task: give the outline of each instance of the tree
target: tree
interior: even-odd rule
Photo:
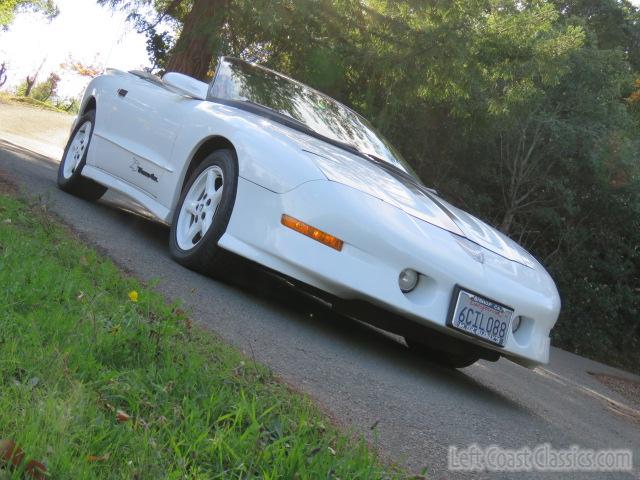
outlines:
[[[193,6],[186,17],[179,37],[169,56],[166,66],[166,70],[183,73],[199,79],[204,80],[211,76],[210,72],[216,49],[221,37],[220,33],[221,27],[226,17],[228,6],[228,0],[194,0]]]
[[[1,87],[6,83],[7,79],[7,69],[6,64],[7,63],[3,62],[0,65],[0,87]]]
[[[497,226],[531,250],[550,269],[559,286],[565,307],[552,339],[558,345],[598,358],[640,369],[640,298],[640,137],[640,84],[633,85],[640,69],[639,10],[625,0],[453,0],[445,3],[409,0],[233,0],[216,2],[184,1],[154,0],[158,15],[144,20],[148,35],[157,35],[158,18],[171,19],[181,33],[176,41],[164,37],[151,50],[158,60],[157,64],[205,78],[216,53],[229,54],[265,64],[320,89],[364,114],[398,147],[426,184],[434,186],[446,197]],[[211,8],[212,16],[193,13],[198,2]],[[189,41],[197,57],[189,57]]]
[[[34,86],[31,92],[31,97],[42,102],[46,102],[52,99],[52,97],[55,97],[57,92],[57,88],[60,80],[60,76],[53,72],[49,76],[45,81]]]
[[[46,60],[47,59],[43,59],[37,70],[31,75],[27,76],[24,83],[18,87],[17,94],[21,96],[29,97],[33,88],[36,83],[39,74]]]
[[[26,77],[24,87],[24,91],[20,92],[20,94],[26,97],[30,97],[32,89],[34,86],[37,78],[37,74],[35,74]]]
[[[42,12],[48,19],[52,19],[58,15],[59,11],[53,0],[2,0],[0,3],[0,29],[6,29],[12,22],[16,14],[22,11],[33,11]]]
[[[611,50],[618,48],[622,50],[631,65],[636,71],[640,69],[640,10],[627,0],[554,0],[558,10],[570,21],[583,25],[589,34],[588,38],[591,45],[601,49]]]
[[[99,4],[128,10],[128,18],[133,21],[138,31],[147,35],[147,49],[155,67],[182,73],[204,80],[211,76],[211,71],[216,54],[222,38],[224,25],[229,17],[229,11],[232,0],[195,0],[191,2],[184,0],[153,0],[153,4],[157,12],[155,16],[147,17],[138,13],[138,7],[147,2],[143,0],[138,0],[130,3],[123,0],[98,0]],[[158,31],[163,22],[171,22],[179,34],[176,40],[167,31]]]

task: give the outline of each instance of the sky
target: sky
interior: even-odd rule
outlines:
[[[70,59],[97,66],[118,68],[123,70],[138,69],[149,65],[144,36],[134,31],[122,12],[113,12],[108,8],[98,6],[95,0],[56,0],[60,13],[56,18],[49,22],[40,14],[24,13],[18,15],[7,32],[0,32],[0,62],[7,62],[8,81],[1,89],[10,91],[23,81],[26,76],[35,73],[42,63],[42,68],[38,76],[39,81],[45,80],[50,72],[54,71],[62,77],[58,90],[61,97],[79,96],[90,79],[63,72],[59,65]]]

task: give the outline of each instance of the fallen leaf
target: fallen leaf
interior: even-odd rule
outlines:
[[[3,439],[0,442],[0,455],[2,459],[7,463],[11,463],[15,466],[19,466],[22,462],[24,458],[25,454],[23,450],[19,447],[16,444],[13,440]]]
[[[336,451],[331,447],[329,447],[331,446],[327,447],[331,455],[335,456],[336,455]]]
[[[131,420],[131,418],[128,414],[121,410],[118,410],[116,416],[116,418],[119,423],[123,423]]]
[[[46,480],[47,469],[44,464],[35,460],[30,460],[27,464],[25,469],[25,473],[32,478],[38,480]]]
[[[0,455],[3,460],[7,461],[11,458],[13,450],[15,447],[15,443],[11,440],[4,439],[0,439]]]
[[[99,462],[108,460],[110,458],[110,454],[108,451],[106,454],[98,456],[93,455],[89,455],[86,460],[89,462]]]

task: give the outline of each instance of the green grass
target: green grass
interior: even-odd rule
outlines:
[[[48,218],[40,207],[0,195],[0,438],[13,440],[25,451],[25,458],[44,462],[52,479],[306,478],[374,479],[400,476],[400,472],[383,467],[363,442],[338,431],[309,400],[279,383],[266,368],[248,361],[236,351],[191,324],[185,313],[119,270],[112,262],[98,254]],[[19,469],[0,468],[0,479],[24,478]],[[116,418],[118,409],[127,413],[132,419],[119,424]],[[131,290],[139,293],[138,303],[128,299]],[[97,461],[88,456],[109,457]]]

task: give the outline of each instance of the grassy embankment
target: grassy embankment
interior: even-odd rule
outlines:
[[[364,479],[396,477],[400,473],[383,468],[364,443],[340,432],[307,399],[283,386],[263,367],[253,363],[191,323],[177,305],[170,305],[135,279],[123,274],[113,263],[86,246],[52,220],[37,206],[0,194],[0,438],[14,442],[26,455],[16,468],[7,462],[13,442],[0,444],[0,478],[32,478],[24,469],[31,458],[43,463],[51,479],[263,478]]]
[[[14,95],[6,92],[0,92],[0,104],[5,103],[12,103],[24,105],[28,105],[34,107],[42,109],[70,115],[75,115],[75,112],[69,112],[62,109],[58,108],[53,105],[49,103],[38,100],[30,97],[26,97]]]

